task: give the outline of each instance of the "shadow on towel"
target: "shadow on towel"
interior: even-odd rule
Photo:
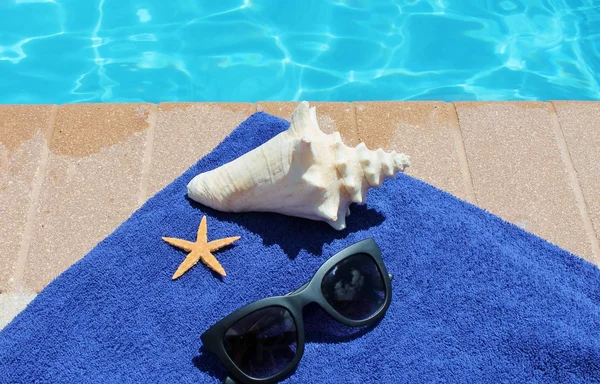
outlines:
[[[233,223],[261,237],[264,246],[279,245],[290,259],[294,259],[302,249],[321,256],[324,244],[329,244],[335,240],[345,238],[351,233],[369,229],[376,227],[383,223],[385,216],[374,208],[370,208],[366,205],[360,205],[354,204],[350,206],[351,214],[347,222],[347,228],[340,231],[334,229],[325,222],[292,217],[281,214],[265,212],[261,213],[233,213],[221,212],[202,205],[186,197],[187,201],[192,207],[197,208],[221,221]],[[295,238],[290,241],[280,241],[291,237]],[[296,238],[303,241],[295,241]]]

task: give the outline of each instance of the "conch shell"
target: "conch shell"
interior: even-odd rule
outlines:
[[[395,152],[388,153],[381,149],[370,151],[363,142],[354,148],[346,146],[342,141],[339,133],[327,134],[321,131],[317,122],[315,107],[309,108],[308,102],[302,102],[293,113],[291,126],[262,145],[234,160],[213,170],[197,175],[188,184],[188,195],[191,199],[217,210],[228,212],[247,212],[252,211],[273,212],[327,222],[338,231],[346,227],[346,216],[350,215],[349,206],[352,202],[364,203],[369,187],[379,187],[386,178],[393,177],[409,165],[409,157]]]

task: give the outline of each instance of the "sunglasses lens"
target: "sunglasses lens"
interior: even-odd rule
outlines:
[[[296,355],[298,340],[298,335],[295,322],[291,314],[286,308],[276,306],[264,308],[251,313],[238,321],[226,332],[224,339],[224,348],[231,359],[242,372],[251,377],[263,379],[273,376],[283,371],[292,361]]]
[[[329,304],[341,315],[352,320],[363,320],[367,319],[379,311],[384,305],[386,297],[385,284],[381,272],[374,259],[368,254],[361,253],[353,255],[342,260],[329,270],[322,280],[321,287],[323,295]]]

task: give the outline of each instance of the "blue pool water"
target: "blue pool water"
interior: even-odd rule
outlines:
[[[119,101],[207,101],[411,99],[415,100],[600,99],[600,0],[303,0],[0,0],[0,103],[53,103]]]

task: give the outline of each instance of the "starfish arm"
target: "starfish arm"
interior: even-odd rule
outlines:
[[[200,258],[200,252],[196,251],[192,251],[185,259],[180,265],[177,270],[174,274],[172,278],[174,280],[178,278],[186,272],[198,262]]]
[[[207,243],[207,227],[206,216],[203,216],[198,230],[196,243]]]
[[[222,276],[226,276],[226,275],[225,271],[221,265],[217,260],[214,255],[212,255],[207,249],[206,251],[202,251],[200,255],[201,256],[201,260],[209,267]]]
[[[240,236],[234,236],[236,237],[232,237],[220,239],[212,241],[207,244],[210,251],[215,251],[220,249],[240,239]]]
[[[176,247],[184,250],[188,252],[191,252],[193,248],[194,244],[194,243],[181,239],[165,237],[162,237],[163,240],[168,243]]]

